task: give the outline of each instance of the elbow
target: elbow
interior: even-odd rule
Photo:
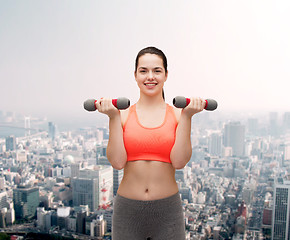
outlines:
[[[184,159],[176,158],[171,158],[171,161],[173,168],[177,169],[181,169],[184,168],[187,163],[187,160],[185,163]]]
[[[192,151],[188,151],[188,154],[180,155],[181,154],[175,155],[177,154],[171,154],[171,161],[173,168],[178,169],[183,169],[187,164],[190,160]]]
[[[119,154],[115,154],[114,152],[108,151],[109,148],[107,148],[107,154],[107,158],[113,168],[117,170],[122,170],[125,166],[127,162],[127,155],[125,151],[123,152],[119,152]]]
[[[113,168],[117,170],[121,170],[125,167],[126,163],[127,162],[123,163],[117,163],[111,164]]]
[[[127,158],[125,156],[123,157],[118,157],[116,158],[108,157],[108,161],[110,162],[112,167],[117,170],[122,170],[125,166],[127,162]]]
[[[172,163],[173,168],[178,169],[183,169],[184,168],[186,164],[181,163],[177,163],[173,162]]]

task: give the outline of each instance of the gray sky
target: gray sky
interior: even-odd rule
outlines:
[[[138,51],[147,46],[155,46],[163,50],[167,56],[169,75],[165,88],[167,102],[171,104],[174,96],[181,95],[216,99],[219,104],[219,111],[237,110],[254,112],[259,110],[272,111],[290,111],[289,89],[290,69],[290,0],[244,0],[240,1],[224,0],[158,0],[121,0],[88,0],[84,1],[68,0],[0,0],[0,81],[1,85],[0,110],[62,118],[84,117],[93,116],[83,110],[83,101],[90,98],[126,96],[134,103],[138,100],[139,90],[134,79],[134,62]]]

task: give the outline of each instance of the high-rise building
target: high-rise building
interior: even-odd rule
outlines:
[[[272,136],[278,136],[279,132],[278,121],[278,113],[276,112],[270,112],[269,115],[269,134]]]
[[[239,156],[237,157],[244,156],[245,136],[245,126],[243,125],[239,122],[231,122],[227,124],[226,124],[224,128],[224,146],[227,147],[231,147],[233,156]]]
[[[81,163],[71,163],[70,168],[71,166],[71,178],[77,177],[79,176],[79,172],[81,168]]]
[[[272,240],[281,240],[285,239],[286,240],[290,238],[290,227],[289,223],[290,213],[290,181],[284,181],[280,182],[276,182],[274,188],[274,202],[272,218]]]
[[[258,119],[256,118],[249,118],[248,121],[248,131],[250,134],[257,135],[258,133]]]
[[[96,178],[88,179],[90,178],[78,178],[76,177],[72,179],[72,183],[73,201],[73,205],[76,206],[84,205],[88,205],[90,209],[90,211],[93,211],[98,208],[99,197],[97,193],[98,193],[98,179]]]
[[[16,150],[16,140],[15,136],[11,135],[11,136],[6,137],[6,151],[12,151]]]
[[[45,211],[43,207],[38,207],[37,210],[37,225],[40,230],[44,231],[48,231],[50,229],[51,225],[51,219],[52,211]]]
[[[5,190],[4,192],[0,192],[0,209],[8,207],[7,206],[7,200],[8,198],[7,193]]]
[[[217,133],[214,133],[210,135],[209,144],[209,153],[214,156],[221,156],[222,154],[222,138],[221,134]]]
[[[79,177],[74,177],[72,180],[73,205],[76,206],[84,205],[88,205],[91,211],[97,210],[100,206],[104,207],[112,201],[113,197],[113,171],[111,166],[99,166],[95,169],[83,169],[79,171]]]
[[[283,116],[283,123],[284,129],[288,130],[289,128],[290,130],[290,112],[285,112]]]
[[[29,136],[30,134],[30,127],[31,129],[30,122],[30,117],[24,117],[24,124],[25,132],[25,136]]]
[[[39,205],[39,188],[37,187],[32,187],[18,186],[17,188],[13,190],[13,203],[14,201],[15,214],[16,218],[31,218],[35,216],[37,209]]]
[[[53,122],[49,122],[48,125],[48,131],[49,137],[53,140],[55,139],[56,135],[56,130],[57,132],[56,126]]]

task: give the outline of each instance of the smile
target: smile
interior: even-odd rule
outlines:
[[[145,86],[153,86],[157,85],[157,83],[144,83]]]

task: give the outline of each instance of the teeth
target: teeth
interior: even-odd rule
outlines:
[[[154,83],[148,83],[144,85],[150,86],[153,86],[157,84]]]

